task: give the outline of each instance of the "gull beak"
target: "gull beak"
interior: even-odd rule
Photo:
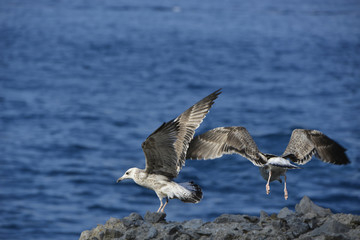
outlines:
[[[116,183],[118,183],[124,179],[121,177],[117,179]]]

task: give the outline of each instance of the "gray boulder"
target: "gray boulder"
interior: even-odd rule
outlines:
[[[125,226],[129,228],[130,227],[136,226],[140,226],[144,221],[141,215],[137,213],[131,213],[128,217],[124,217],[122,221]],[[109,219],[113,221],[115,220]]]
[[[154,223],[165,222],[166,214],[167,213],[151,212],[148,211],[145,215],[144,218],[146,222]]]
[[[286,207],[282,209],[281,209],[279,213],[277,215],[278,218],[283,219],[284,219],[295,214],[294,212]]]
[[[324,224],[310,232],[307,234],[311,237],[313,237],[325,235],[329,233],[336,234],[345,233],[349,231],[350,229],[348,226],[341,223],[335,220],[335,219],[330,218],[326,220]]]
[[[214,221],[214,223],[224,223],[237,222],[241,223],[240,222],[244,221],[244,217],[241,215],[224,214],[220,215],[222,216],[217,217]]]
[[[312,213],[316,214],[316,216],[320,217],[324,217],[329,215],[333,213],[330,211],[332,210],[323,208],[315,204],[306,196],[304,196],[300,202],[299,204],[296,204],[295,209],[297,213],[305,215],[305,214]]]

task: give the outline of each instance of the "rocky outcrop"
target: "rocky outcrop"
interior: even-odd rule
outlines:
[[[182,222],[166,222],[166,213],[153,213],[147,212],[144,217],[136,213],[131,213],[129,216],[122,219],[111,218],[103,225],[99,225],[95,228],[91,230],[87,230],[81,233],[80,240],[137,239],[179,239],[183,240],[200,239],[295,239],[293,238],[307,240],[316,239],[320,240],[341,239],[360,239],[360,216],[356,215],[339,213],[334,215],[330,209],[326,209],[316,205],[306,195],[295,207],[295,212],[287,208],[283,208],[278,214],[269,215],[262,210],[259,217],[255,216],[226,214],[221,215],[211,222],[203,222],[200,218]]]

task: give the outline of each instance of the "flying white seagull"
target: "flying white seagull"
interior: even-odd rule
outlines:
[[[225,154],[239,154],[249,160],[255,165],[260,167],[260,172],[263,178],[267,180],[266,189],[266,193],[269,194],[270,190],[269,182],[276,180],[282,182],[280,177],[284,175],[284,198],[288,199],[288,194],[286,186],[286,171],[289,169],[295,169],[299,167],[291,163],[288,159],[295,163],[302,165],[310,161],[313,155],[325,162],[339,165],[346,164],[350,162],[345,153],[346,149],[319,131],[315,130],[295,129],[292,133],[289,143],[283,154],[280,156],[260,152],[256,144],[248,132],[245,127],[220,127],[208,131],[203,134],[197,136],[190,142],[186,159],[211,159],[218,158]]]
[[[202,192],[200,187],[196,184],[192,182],[181,183],[177,183],[171,180],[176,177],[181,169],[185,164],[185,159],[187,150],[196,130],[203,120],[217,97],[221,93],[219,89],[203,99],[188,109],[176,118],[168,122],[164,123],[147,138],[142,144],[142,148],[144,152],[146,165],[145,169],[131,168],[126,171],[124,175],[117,180],[117,183],[125,179],[133,179],[138,185],[154,190],[160,201],[160,206],[157,212],[164,212],[164,209],[167,204],[169,199],[177,198],[184,202],[197,203],[202,199]],[[163,198],[167,198],[164,205],[162,201]]]

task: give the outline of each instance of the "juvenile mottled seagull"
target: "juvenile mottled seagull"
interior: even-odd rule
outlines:
[[[269,194],[270,190],[269,182],[276,180],[282,182],[280,176],[284,176],[284,198],[288,199],[288,194],[286,186],[286,171],[289,169],[295,169],[299,167],[291,163],[288,159],[295,163],[302,165],[310,161],[313,155],[325,162],[339,165],[346,164],[350,162],[345,153],[346,149],[319,131],[315,130],[295,129],[292,133],[289,143],[283,154],[280,156],[260,152],[256,144],[248,132],[245,127],[220,127],[208,131],[203,134],[197,136],[190,142],[187,154],[187,159],[211,159],[218,158],[225,154],[232,154],[237,153],[251,161],[255,165],[260,167],[260,172],[263,178],[267,180],[266,189],[266,193]]]
[[[124,175],[117,180],[117,183],[125,179],[133,179],[139,185],[154,190],[160,201],[160,206],[157,212],[164,212],[164,209],[168,202],[168,199],[177,198],[184,202],[197,203],[202,199],[202,192],[200,187],[196,184],[192,182],[181,183],[177,183],[171,180],[176,177],[181,169],[185,164],[185,159],[189,144],[194,135],[195,130],[199,127],[217,97],[221,93],[219,89],[203,99],[188,109],[176,118],[168,122],[164,123],[147,138],[142,144],[142,148],[144,152],[146,165],[145,169],[131,168],[126,171]],[[167,198],[164,205],[162,201],[163,198]]]

